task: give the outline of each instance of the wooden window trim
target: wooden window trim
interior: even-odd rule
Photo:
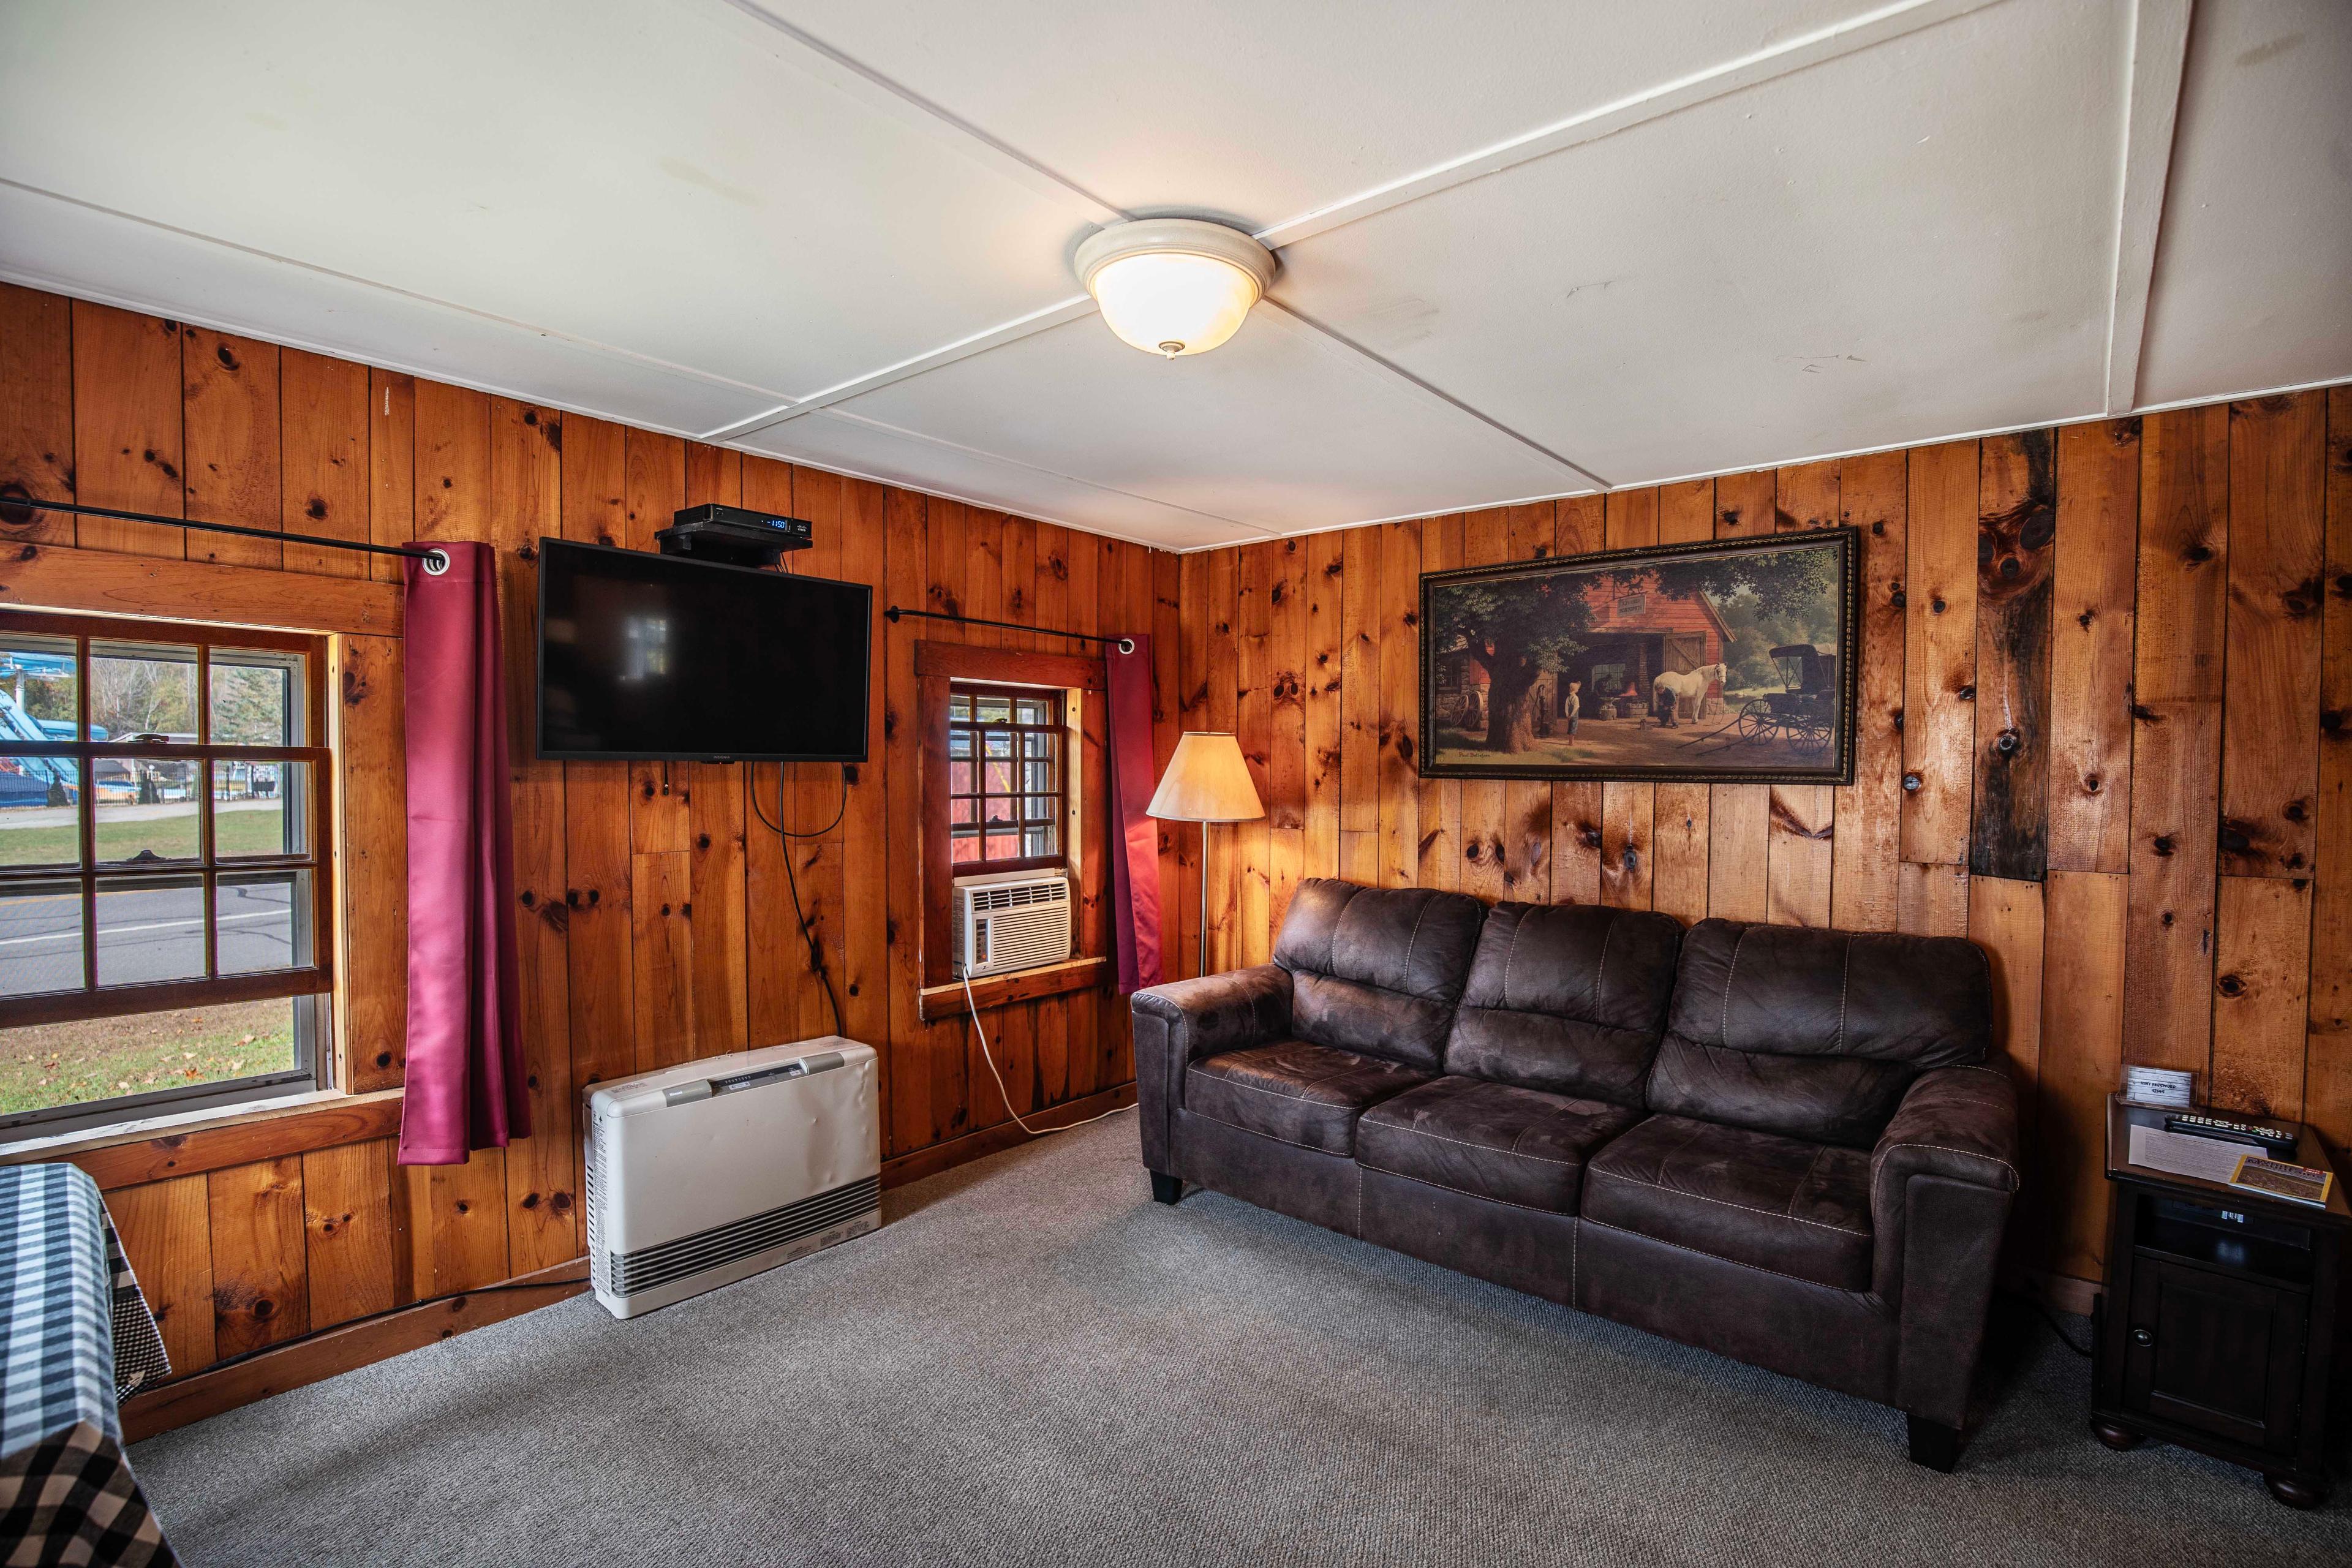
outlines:
[[[1100,956],[1079,956],[1059,963],[971,981],[971,999],[982,1010],[1098,987],[1108,976],[1108,960]],[[919,995],[918,1016],[925,1024],[960,1016],[971,1012],[961,982],[923,987]]]
[[[57,742],[0,741],[0,752],[74,759],[80,779],[79,864],[69,867],[0,868],[0,886],[73,883],[82,900],[83,986],[75,990],[0,998],[0,1029],[135,1016],[224,1003],[317,995],[321,1026],[308,1068],[257,1076],[248,1081],[257,1095],[304,1078],[315,1087],[335,1053],[336,921],[335,765],[327,689],[331,652],[329,637],[194,621],[164,621],[0,606],[0,633],[77,640],[75,739]],[[221,880],[272,871],[308,873],[310,963],[301,967],[106,986],[95,984],[98,928],[94,900],[100,888],[194,882],[202,889],[205,968],[217,969],[215,915]],[[196,777],[198,849],[193,861],[100,864],[94,845],[97,763],[107,758],[161,757],[186,763]],[[195,739],[194,742],[89,741],[92,642],[147,643],[195,648]],[[220,858],[214,839],[213,763],[239,759],[303,763],[308,785],[309,847],[299,853]],[[304,657],[303,745],[267,746],[215,742],[212,736],[211,663],[216,648],[297,653]],[[166,1113],[173,1099],[216,1094],[247,1079],[187,1086],[185,1092],[121,1096],[126,1118]],[[51,1108],[59,1120],[115,1103],[96,1100]],[[52,1115],[47,1110],[17,1125],[36,1129]]]
[[[398,583],[214,563],[174,560],[50,544],[12,546],[0,562],[0,605],[242,627],[276,628],[305,636],[338,634],[399,637],[404,630],[404,593]]]
[[[1076,904],[1100,848],[1083,813],[1087,732],[1097,726],[1106,678],[1101,660],[1066,655],[922,641],[914,644],[918,731],[917,804],[922,921],[919,945],[923,990],[957,984],[952,969],[951,899],[953,879],[965,872],[950,858],[949,812],[938,795],[949,773],[949,699],[952,682],[1060,689],[1063,696],[1064,815],[1063,843]],[[1074,959],[1102,957],[1092,922],[1079,910],[1075,921]]]

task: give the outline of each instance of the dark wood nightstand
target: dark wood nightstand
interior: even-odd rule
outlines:
[[[2305,1509],[2327,1496],[2322,1453],[2343,1244],[2352,1222],[2340,1175],[2325,1210],[2132,1163],[2127,1154],[2133,1124],[2162,1129],[2172,1110],[2129,1105],[2109,1097],[2105,1172],[2115,1196],[2105,1285],[2095,1326],[2092,1431],[2104,1444],[2123,1450],[2152,1436],[2257,1469],[2278,1501]],[[2315,1134],[2304,1124],[2221,1112],[2214,1114],[2298,1135],[2295,1163],[2333,1170]]]

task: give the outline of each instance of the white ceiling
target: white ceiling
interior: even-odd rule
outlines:
[[[1087,5],[1069,0],[414,0],[394,6],[306,0],[14,0],[0,10],[0,275],[1175,548],[1454,510],[2352,377],[2352,3],[2158,0],[1589,0]],[[1116,342],[1076,289],[1068,256],[1098,223],[1165,212],[1219,217],[1263,234],[1283,259],[1272,300],[1216,353],[1164,363]]]

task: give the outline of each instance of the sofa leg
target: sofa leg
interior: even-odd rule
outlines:
[[[1955,1468],[1961,1444],[1961,1433],[1958,1428],[1935,1422],[1916,1415],[1906,1415],[1909,1457],[1912,1462],[1942,1473],[1949,1473]]]
[[[1152,1195],[1156,1202],[1165,1205],[1174,1205],[1181,1198],[1183,1185],[1181,1178],[1150,1170]]]

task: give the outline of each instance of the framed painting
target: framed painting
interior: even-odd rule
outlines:
[[[1838,528],[1744,541],[1645,547],[1426,574],[1420,579],[1421,768],[1423,777],[1849,784],[1853,779],[1860,546],[1856,530]]]

